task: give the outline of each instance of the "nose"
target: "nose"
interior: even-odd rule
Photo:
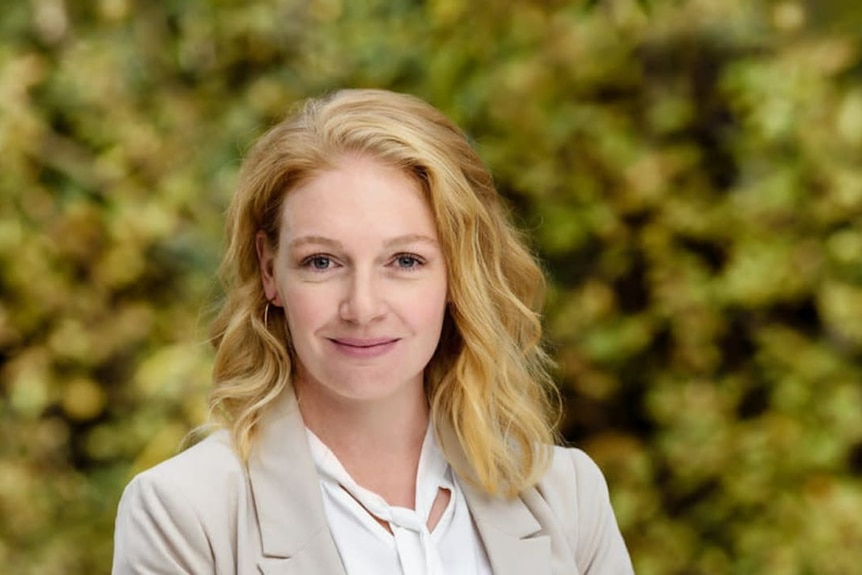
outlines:
[[[341,319],[352,323],[361,324],[371,323],[385,315],[386,307],[380,283],[374,272],[357,270],[350,276],[346,290],[339,309]]]

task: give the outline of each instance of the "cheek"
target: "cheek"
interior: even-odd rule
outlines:
[[[410,315],[418,325],[431,327],[441,325],[445,316],[447,292],[443,289],[430,290],[409,299],[406,304],[411,311]]]
[[[326,319],[328,307],[325,300],[315,289],[292,289],[289,285],[284,291],[285,304],[284,309],[289,328],[294,339],[297,335],[301,337],[303,333],[314,329]]]

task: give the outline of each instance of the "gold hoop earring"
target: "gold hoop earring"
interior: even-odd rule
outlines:
[[[264,316],[263,318],[265,329],[268,330],[268,315],[269,309],[271,304],[270,301],[267,301],[264,312]]]

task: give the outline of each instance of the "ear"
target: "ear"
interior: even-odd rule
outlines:
[[[274,305],[279,306],[283,306],[279,294],[277,281],[274,270],[275,264],[276,254],[263,231],[258,231],[256,235],[256,249],[263,287],[266,299]]]

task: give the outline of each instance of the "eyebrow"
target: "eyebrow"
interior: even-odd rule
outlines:
[[[432,237],[421,234],[409,234],[407,235],[401,236],[388,240],[383,245],[388,248],[390,247],[409,244],[416,242],[427,243],[438,247],[438,241]]]
[[[321,245],[336,249],[344,248],[342,242],[322,236],[310,235],[297,238],[289,242],[289,247],[294,249],[306,245]],[[436,247],[439,244],[437,240],[429,236],[421,234],[407,234],[407,235],[395,237],[384,242],[384,247],[388,248],[406,245],[416,242],[426,243]]]
[[[343,244],[339,241],[321,236],[303,236],[295,239],[289,242],[289,248],[295,248],[310,244],[317,245],[323,245],[335,248],[342,248]]]

